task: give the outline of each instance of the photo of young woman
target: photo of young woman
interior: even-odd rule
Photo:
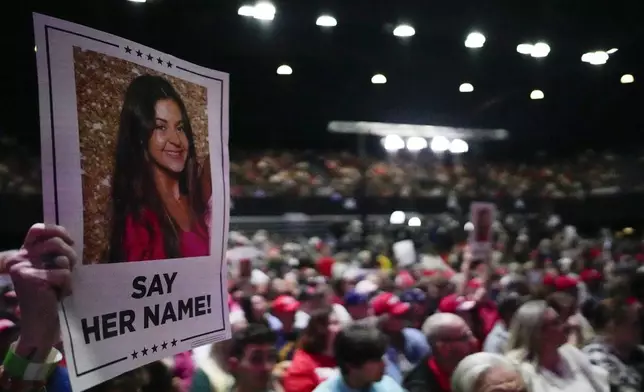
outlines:
[[[111,184],[111,228],[109,234],[107,261],[113,263],[196,257],[209,255],[209,232],[210,216],[208,208],[211,190],[209,157],[204,157],[202,166],[196,152],[194,135],[184,102],[170,82],[163,77],[150,75],[142,75],[135,78],[128,86],[122,106],[116,144],[113,174]]]

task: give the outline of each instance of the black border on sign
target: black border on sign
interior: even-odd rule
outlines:
[[[59,214],[58,187],[56,161],[56,143],[55,134],[53,93],[51,77],[50,56],[49,29],[54,30],[80,37],[115,47],[120,49],[120,45],[46,24],[44,24],[45,32],[49,97],[49,105],[51,128],[51,149],[53,164],[54,199],[56,224],[60,223]],[[225,321],[223,281],[223,260],[225,260],[224,248],[225,250],[224,235],[221,240],[221,246],[220,281],[220,305],[223,327],[181,339],[180,343],[208,335],[224,331],[226,323]],[[129,356],[123,357],[107,363],[79,373],[74,352],[73,342],[69,326],[66,309],[63,301],[61,307],[69,338],[71,351],[71,355],[74,366],[74,370],[77,378],[121,362],[128,360]],[[224,83],[223,79],[216,78],[205,75],[177,66],[178,69],[207,79],[219,81],[221,85],[220,94],[220,121],[219,126],[220,142],[222,147],[224,146],[223,127],[223,121]],[[221,171],[223,174],[225,167],[224,154],[221,154]],[[224,197],[223,204],[224,212],[228,207],[228,200]],[[222,189],[225,189],[225,179],[222,175]],[[226,219],[225,225],[229,223]]]

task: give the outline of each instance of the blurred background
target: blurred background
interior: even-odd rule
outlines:
[[[250,231],[265,229],[277,234],[343,235],[351,221],[360,221],[368,229],[392,225],[425,229],[455,225],[461,228],[471,200],[493,201],[499,206],[501,221],[523,220],[546,223],[555,218],[577,226],[581,232],[597,233],[600,228],[641,227],[644,219],[641,203],[644,186],[644,120],[641,113],[644,30],[644,3],[638,0],[598,1],[471,1],[275,0],[271,2],[196,0],[99,0],[33,1],[13,5],[5,10],[6,23],[2,23],[4,91],[0,112],[0,247],[16,246],[31,223],[42,220],[37,84],[32,12],[39,12],[124,37],[194,63],[230,73],[231,229]]]

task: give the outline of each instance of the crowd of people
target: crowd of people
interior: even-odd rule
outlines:
[[[641,321],[644,297],[644,249],[640,233],[628,227],[617,235],[604,230],[596,236],[583,238],[573,228],[559,223],[544,227],[537,236],[524,226],[496,225],[492,252],[475,260],[467,242],[458,241],[442,254],[417,245],[411,262],[393,246],[404,238],[372,233],[364,239],[359,225],[352,225],[335,241],[318,238],[294,238],[277,243],[267,232],[229,234],[229,258],[228,303],[232,338],[144,366],[90,389],[96,392],[260,392],[342,392],[346,391],[475,392],[644,391],[644,352],[639,344],[643,332]],[[0,272],[10,274],[11,280],[2,291],[2,318],[0,322],[0,355],[35,358],[24,350],[37,348],[37,361],[61,352],[55,302],[69,290],[69,270],[76,260],[68,233],[61,227],[36,225],[28,233],[21,249],[0,254]],[[51,392],[70,391],[62,354],[55,369],[43,383]],[[18,374],[0,376],[7,390],[28,390]]]
[[[469,154],[458,156],[442,156],[426,151],[415,154],[401,152],[384,158],[360,157],[350,153],[279,152],[270,151],[254,154],[233,152],[231,154],[230,175],[232,197],[265,197],[285,195],[309,197],[342,197],[353,196],[364,190],[369,196],[388,197],[442,197],[452,192],[457,196],[482,198],[535,196],[552,198],[581,197],[596,194],[612,194],[622,192],[644,191],[644,182],[639,175],[644,168],[644,155],[598,153],[587,151],[567,159],[539,158],[528,164],[519,164],[479,158]],[[21,148],[17,140],[7,137],[0,137],[0,193],[31,194],[40,192],[40,163],[34,153]],[[366,182],[362,181],[362,173],[366,173]]]
[[[611,194],[644,190],[644,184],[637,175],[644,164],[644,156],[615,155],[589,151],[567,159],[549,159],[542,157],[529,164],[519,164],[479,158],[466,154],[461,156],[441,156],[425,150],[417,154],[399,152],[382,159],[361,157],[348,153],[322,155],[310,153],[267,152],[253,156],[233,157],[231,164],[231,192],[233,196],[249,196],[260,197],[280,195],[331,197],[353,196],[365,186],[366,195],[378,197],[443,197],[454,191],[456,196],[485,198],[534,196],[551,198],[582,197],[589,195]],[[366,176],[366,181],[362,181],[363,172]]]

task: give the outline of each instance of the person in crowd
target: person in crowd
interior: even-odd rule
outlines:
[[[159,260],[171,258],[209,256],[209,237],[206,222],[207,206],[199,177],[200,171],[193,132],[184,102],[172,85],[161,76],[143,75],[133,79],[126,92],[120,118],[111,188],[111,228],[106,260],[113,263],[135,261]]]
[[[449,313],[436,313],[428,318],[423,325],[422,330],[431,348],[431,353],[424,357],[411,371],[405,378],[402,385],[408,392],[451,392],[450,380],[457,365],[465,357],[477,351],[478,343],[466,322],[457,315]]]
[[[371,305],[375,324],[388,338],[390,344],[385,357],[386,367],[386,374],[393,378],[396,382],[400,383],[404,376],[408,372],[429,353],[430,349],[425,337],[419,330],[406,327],[409,323],[408,317],[411,306],[407,303],[401,302],[397,296],[390,292],[385,292],[378,295],[372,300]]]
[[[640,303],[632,300],[618,298],[604,299],[599,303],[595,312],[595,324],[598,334],[593,341],[582,349],[589,359],[591,363],[602,368],[608,372],[611,392],[644,391],[644,351],[640,346],[641,313],[642,307]]]
[[[518,368],[502,355],[492,353],[482,352],[470,355],[463,359],[458,365],[454,371],[451,378],[451,392],[527,392],[528,388],[525,384]]]
[[[70,272],[79,260],[72,246],[74,242],[63,227],[53,225],[37,224],[30,228],[19,250],[0,252],[0,274],[9,274],[13,283],[21,313],[20,336],[17,341],[10,345],[4,360],[4,366],[0,371],[0,390],[21,391],[37,390],[44,386],[50,392],[72,392],[66,369],[60,365],[63,356],[55,347],[60,339],[60,328],[58,318],[58,301],[71,293],[71,279]],[[15,369],[24,368],[24,361],[30,366],[41,369],[42,378],[34,380],[23,380],[24,374],[17,373]],[[21,362],[21,366],[8,365],[17,360]]]
[[[277,331],[282,330],[283,326],[282,322],[275,316],[268,312],[268,307],[267,302],[264,296],[259,294],[255,294],[250,296],[241,297],[240,304],[245,313],[245,317],[249,323],[267,323],[272,330]]]
[[[335,392],[358,391],[383,392],[403,392],[403,388],[391,378],[384,374],[385,368],[383,357],[387,349],[387,341],[385,335],[376,328],[363,324],[353,324],[340,331],[334,343],[334,353],[340,373],[326,380],[316,388],[314,392]]]
[[[326,307],[311,312],[309,322],[299,339],[298,346],[295,352],[291,363],[283,377],[282,384],[285,392],[311,392],[322,382],[337,372],[333,349],[335,339],[341,328],[340,323],[331,307]]]
[[[210,348],[210,352],[208,356],[203,358],[196,358],[198,368],[193,377],[191,385],[190,392],[227,392],[234,384],[234,378],[230,375],[228,365],[228,356],[231,348],[230,346],[231,340],[214,343]]]
[[[232,338],[228,360],[228,368],[234,379],[234,384],[227,390],[231,392],[272,392],[276,390],[273,384],[272,372],[277,360],[277,355],[275,347],[276,339],[275,334],[266,324],[249,324],[248,327],[235,333]]]
[[[567,344],[567,320],[563,319],[560,315],[543,300],[533,300],[525,303],[517,310],[511,325],[507,354],[508,358],[519,365],[526,382],[533,392],[587,391],[598,392],[608,392],[608,381],[606,372],[591,364],[587,357],[579,350],[573,346]]]
[[[410,304],[410,326],[416,329],[420,329],[423,323],[426,318],[426,310],[425,306],[427,302],[425,294],[422,289],[416,287],[404,291],[400,297],[402,301]]]
[[[354,289],[353,289],[348,292],[344,295],[343,302],[346,309],[354,320],[361,320],[369,316],[369,299],[368,295],[361,293]]]
[[[504,292],[498,299],[498,303],[497,305],[500,319],[485,340],[483,346],[483,351],[491,353],[501,354],[505,353],[509,333],[508,330],[514,315],[523,302],[523,299],[515,292]]]
[[[579,319],[574,316],[577,308],[574,297],[567,293],[558,291],[549,295],[546,299],[549,306],[556,311],[560,318],[566,320],[568,337],[567,342],[575,347],[580,348],[585,345],[584,337],[582,333],[582,326],[578,323]]]
[[[277,333],[278,337],[277,341],[278,357],[278,362],[290,361],[295,351],[295,345],[298,335],[298,331],[295,327],[295,321],[296,313],[301,305],[294,297],[287,295],[280,295],[273,301],[271,311],[274,316],[281,324],[281,329]]]

